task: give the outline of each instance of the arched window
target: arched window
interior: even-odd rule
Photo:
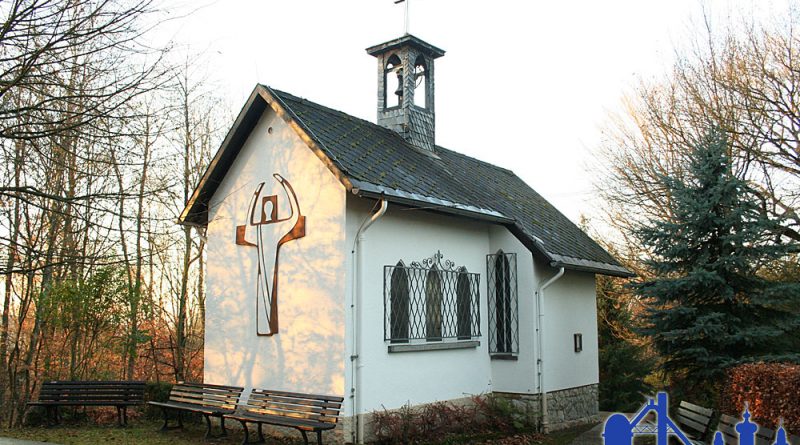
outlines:
[[[434,266],[427,274],[425,287],[426,315],[426,338],[429,340],[440,340],[442,337],[442,285],[440,275],[438,269]]]
[[[388,60],[384,72],[384,93],[385,107],[390,108],[399,106],[402,102],[403,90],[403,72],[401,60],[397,55],[391,55]]]
[[[472,315],[471,311],[472,305],[472,295],[469,277],[466,267],[461,267],[458,271],[456,287],[457,338],[462,339],[466,339],[471,338],[472,324]]]
[[[465,266],[456,266],[452,260],[445,260],[439,251],[431,257],[412,262],[407,267],[402,260],[393,265],[384,266],[383,280],[384,298],[383,318],[384,340],[393,343],[409,343],[410,345],[389,345],[389,352],[403,351],[423,341],[436,342],[467,340],[468,344],[480,336],[480,273],[470,273]]]
[[[496,254],[487,256],[487,268],[489,299],[489,321],[490,325],[489,348],[491,354],[514,354],[518,352],[518,312],[516,270],[516,254],[508,254],[500,250]]]
[[[415,87],[413,95],[415,105],[419,107],[426,108],[427,106],[427,97],[428,71],[424,57],[420,55],[415,61],[414,70]]]
[[[509,268],[508,259],[501,252],[496,256],[495,263],[496,278],[495,283],[496,307],[497,334],[496,347],[498,352],[510,352],[511,327],[510,294]]]
[[[391,293],[390,330],[392,342],[407,342],[409,337],[409,307],[410,303],[409,296],[409,280],[406,268],[402,261],[399,261],[395,267],[391,275]]]

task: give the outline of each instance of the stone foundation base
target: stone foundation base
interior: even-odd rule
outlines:
[[[555,391],[547,393],[547,417],[544,421],[542,428],[543,432],[557,431],[579,425],[594,422],[600,420],[598,401],[598,384],[583,386]],[[540,394],[497,393],[493,394],[512,400],[517,407],[533,410],[541,417]]]
[[[545,432],[568,428],[577,425],[595,421],[599,419],[598,384],[593,384],[584,386],[556,391],[547,394],[548,398],[547,410],[548,418],[545,423]]]

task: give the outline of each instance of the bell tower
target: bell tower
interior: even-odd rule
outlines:
[[[444,55],[445,51],[433,46],[410,34],[406,34],[402,37],[368,48],[367,53],[377,58],[378,64],[378,102],[377,123],[398,133],[417,148],[434,153],[435,141],[434,85],[434,60]]]

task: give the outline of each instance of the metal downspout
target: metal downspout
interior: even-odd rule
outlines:
[[[542,419],[542,426],[543,432],[547,432],[547,391],[545,390],[544,369],[544,351],[543,347],[544,343],[543,339],[544,335],[543,324],[544,319],[543,304],[543,300],[544,290],[564,275],[565,271],[565,267],[561,267],[555,275],[539,286],[536,294],[537,298],[536,302],[538,318],[537,340],[538,346],[538,358],[537,362],[539,382],[541,411]]]
[[[350,392],[352,421],[351,430],[351,437],[354,444],[358,444],[363,434],[363,427],[359,419],[358,413],[360,405],[360,393],[357,389],[360,383],[359,374],[359,357],[361,340],[359,327],[360,317],[360,305],[362,298],[363,272],[363,262],[362,247],[364,243],[364,234],[372,224],[385,214],[389,202],[381,198],[379,210],[361,224],[355,236],[351,253],[351,262],[353,269],[351,304],[352,344],[351,349],[351,385]]]

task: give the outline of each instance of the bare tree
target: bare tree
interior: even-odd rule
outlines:
[[[0,139],[34,139],[82,128],[157,86],[159,64],[153,58],[160,59],[161,51],[151,51],[140,41],[147,28],[143,23],[143,17],[155,13],[151,0],[112,1],[108,0],[11,0],[0,4],[0,12],[5,19],[0,32]],[[60,73],[84,71],[89,63],[94,74],[115,73],[111,76],[98,75],[94,83],[77,88],[74,84],[65,83]],[[80,107],[55,113],[50,112],[61,104],[73,102],[78,99],[82,102]],[[132,56],[141,62],[131,67]],[[119,70],[122,65],[132,69]]]
[[[749,18],[734,19],[723,28],[715,28],[707,16],[702,30],[690,46],[678,50],[679,57],[672,70],[661,80],[640,82],[634,93],[625,98],[626,112],[612,120],[606,133],[607,139],[599,156],[606,173],[598,178],[597,189],[607,203],[608,222],[625,237],[634,226],[644,219],[669,217],[670,195],[658,179],[665,174],[682,178],[687,154],[700,136],[713,126],[720,126],[729,135],[737,176],[747,180],[759,190],[764,213],[786,217],[788,222],[775,233],[776,241],[785,237],[800,241],[800,216],[797,210],[800,199],[800,70],[800,40],[797,35],[798,11],[791,9],[775,15],[774,19],[761,23]]]
[[[185,205],[211,157],[211,152],[217,141],[221,126],[222,116],[215,110],[219,110],[218,99],[208,90],[209,86],[208,81],[194,73],[199,65],[190,65],[187,60],[182,70],[182,74],[177,80],[175,89],[179,104],[176,115],[180,126],[180,139],[176,141],[182,148],[180,158],[182,165],[177,166],[181,171],[181,192],[179,199],[173,199],[175,215],[177,216]],[[187,346],[190,319],[189,314],[190,306],[195,305],[202,313],[198,329],[194,329],[195,336],[202,331],[205,315],[203,257],[205,243],[202,237],[193,236],[193,228],[185,225],[182,229],[182,257],[177,298],[177,311],[175,315],[175,336],[174,355],[176,379],[181,380],[185,378],[185,368],[187,361]],[[194,288],[196,295],[194,301],[190,298],[193,264],[197,264],[197,274]]]

